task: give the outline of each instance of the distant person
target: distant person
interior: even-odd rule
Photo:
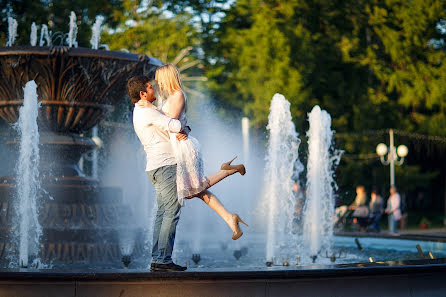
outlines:
[[[356,196],[354,201],[351,205],[347,206],[348,205],[342,205],[336,208],[335,212],[338,220],[344,216],[347,212],[349,210],[355,210],[359,207],[362,206],[366,206],[367,198],[366,194],[365,187],[359,184],[356,188]]]
[[[359,226],[359,231],[363,232],[366,231],[369,219],[370,212],[367,203],[367,197],[365,187],[360,185],[361,186],[357,186],[356,191],[357,196],[356,196],[355,200],[349,207],[350,210],[353,210],[352,216],[353,218],[353,223],[355,227]]]
[[[378,193],[376,189],[373,189],[371,193],[371,199],[369,203],[370,215],[370,228],[374,230],[379,233],[381,231],[380,228],[380,220],[382,215],[384,211],[384,203],[383,199]]]
[[[352,210],[354,210],[361,206],[366,206],[367,201],[367,197],[365,189],[365,187],[361,185],[358,185],[356,188],[356,194],[357,194],[354,201],[348,208]]]
[[[304,199],[304,192],[301,186],[298,182],[294,182],[293,187],[293,192],[295,200],[295,209],[293,214],[294,218],[292,222],[292,233],[295,234],[300,233],[302,230],[302,215]]]
[[[398,222],[401,218],[402,214],[401,213],[401,198],[395,186],[391,186],[390,191],[390,197],[388,198],[386,210],[386,214],[388,214],[388,218],[389,232],[392,234],[398,234],[396,230],[396,227]]]

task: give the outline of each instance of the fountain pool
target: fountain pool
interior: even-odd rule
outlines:
[[[446,258],[446,242],[413,240],[409,237],[405,239],[372,237],[364,237],[334,236],[332,254],[320,255],[317,260],[316,264],[321,265],[348,264],[371,263],[371,258],[374,263],[390,261],[417,260],[421,259],[416,247],[419,244],[427,259],[429,250],[437,258]],[[188,263],[191,270],[232,270],[237,271],[270,269],[265,266],[265,235],[261,233],[253,234],[245,234],[245,242],[239,246],[234,243],[228,242],[224,243],[211,234],[207,235],[207,247],[200,250],[201,260],[196,266],[191,259],[192,252],[191,243],[186,241],[179,241],[176,248],[180,251],[176,258],[177,262],[183,264]],[[307,254],[300,254],[300,246],[279,246],[279,250],[272,267],[276,269],[290,270],[314,266],[311,257]],[[234,252],[244,248],[246,253],[237,260],[234,256]],[[359,242],[362,250],[357,249],[356,238]],[[336,256],[335,260],[331,259],[332,255]]]

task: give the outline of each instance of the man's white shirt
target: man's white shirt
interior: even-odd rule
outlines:
[[[134,129],[144,148],[146,155],[147,162],[146,165],[146,171],[150,171],[163,166],[171,165],[175,165],[176,161],[167,131],[168,132],[179,133],[182,129],[182,125],[180,121],[169,117],[161,113],[160,111],[150,107],[142,107],[135,104],[133,112],[133,121]]]

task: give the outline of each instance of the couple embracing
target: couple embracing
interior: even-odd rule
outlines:
[[[155,75],[155,79],[160,95],[165,98],[159,110],[153,103],[156,99],[153,86],[149,78],[145,76],[134,77],[129,80],[127,86],[130,98],[134,104],[133,117],[134,129],[145,150],[147,163],[146,172],[155,188],[157,203],[157,210],[153,233],[152,261],[151,266],[151,271],[183,271],[187,268],[173,263],[172,258],[176,227],[179,220],[181,207],[184,203],[184,199],[199,198],[215,211],[228,225],[233,232],[232,239],[236,240],[243,234],[238,223],[244,223],[237,214],[229,213],[215,195],[207,189],[229,176],[236,173],[245,174],[245,165],[230,165],[234,159],[221,165],[220,171],[205,177],[199,142],[194,138],[187,135],[190,131],[186,118],[187,104],[179,70],[172,64],[167,64],[158,68]]]

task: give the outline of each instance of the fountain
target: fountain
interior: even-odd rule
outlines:
[[[16,169],[17,183],[16,192],[16,199],[14,207],[14,212],[17,218],[12,229],[12,234],[16,236],[13,240],[18,243],[19,249],[19,262],[21,267],[28,267],[28,257],[31,255],[35,256],[40,248],[40,237],[42,233],[42,229],[38,220],[37,205],[38,193],[40,186],[38,166],[39,166],[39,134],[37,122],[38,107],[36,85],[35,81],[30,81],[25,85],[23,107],[20,108],[20,113],[18,122],[16,126],[20,136],[19,157]]]
[[[102,267],[121,266],[120,229],[131,214],[127,206],[122,203],[122,193],[119,188],[100,185],[98,180],[86,176],[77,165],[81,155],[94,149],[96,144],[84,135],[111,111],[116,103],[125,95],[127,77],[143,73],[152,75],[159,64],[158,60],[144,56],[119,52],[94,50],[76,47],[76,33],[75,14],[70,15],[70,30],[67,41],[69,46],[12,46],[16,35],[17,21],[10,19],[8,47],[0,48],[0,118],[9,123],[22,122],[22,109],[27,109],[27,102],[31,100],[36,105],[38,101],[40,107],[35,111],[39,134],[27,128],[28,133],[22,133],[22,137],[31,134],[38,139],[38,151],[34,150],[41,162],[33,165],[32,170],[38,168],[40,187],[30,182],[37,173],[12,173],[0,178],[0,203],[2,211],[0,233],[0,266],[5,267],[27,266],[29,256],[37,249],[38,254],[33,257],[52,267],[61,267],[67,263],[75,267],[89,266]],[[19,197],[39,199],[39,206],[21,199],[17,200],[39,212],[39,219],[27,209],[30,215],[15,215],[12,208],[15,203],[15,188],[20,192]],[[16,160],[21,142],[16,132],[10,130],[7,142],[10,159]],[[136,242],[131,248],[136,257],[145,249],[144,242]],[[46,26],[42,26],[40,43],[51,43]],[[35,81],[35,96],[23,90],[23,86],[30,81]],[[20,240],[13,240],[14,234],[9,231],[20,229]],[[146,237],[130,227],[127,231],[140,238]],[[30,174],[23,182],[19,176]],[[26,166],[18,164],[17,168],[25,170]],[[27,235],[31,230],[35,233],[31,238]],[[28,151],[34,147],[27,144]],[[40,246],[35,240],[40,237]]]
[[[72,10],[70,17],[70,21],[69,25],[70,27],[67,38],[68,47],[73,47],[73,46],[77,48],[77,46],[78,44],[76,40],[78,28],[77,29],[76,16],[75,14]]]
[[[6,46],[13,46],[14,43],[17,36],[17,29],[18,25],[17,21],[13,18],[12,17],[8,17],[8,40],[6,44]]]
[[[306,200],[303,212],[303,220],[304,224],[303,233],[303,252],[309,253],[309,256],[313,257],[320,253],[322,249],[329,253],[333,240],[334,190],[335,182],[333,178],[335,166],[340,162],[341,153],[332,149],[333,137],[333,132],[331,129],[331,117],[326,111],[321,110],[319,106],[315,106],[309,114],[309,121],[310,127],[307,133],[308,139],[309,152],[307,166]]]
[[[31,28],[30,41],[30,45],[32,46],[36,46],[37,42],[37,27],[35,23],[36,22],[33,22]]]
[[[267,128],[269,132],[268,149],[266,159],[264,191],[263,189],[264,204],[263,209],[268,209],[267,220],[267,234],[266,261],[272,261],[273,257],[278,255],[276,251],[278,243],[282,243],[287,242],[288,245],[298,242],[291,231],[291,224],[296,202],[292,192],[293,183],[292,179],[294,164],[298,156],[298,149],[300,142],[291,118],[290,107],[290,103],[281,94],[275,94],[271,102],[270,113],[268,118],[269,122]]]
[[[43,24],[41,29],[41,33],[39,42],[39,46],[41,47],[45,45],[45,41],[47,45],[47,46],[51,46],[51,41],[50,39],[47,25]]]
[[[100,38],[101,27],[104,20],[104,17],[100,16],[98,16],[97,15],[96,20],[92,28],[92,36],[90,42],[92,49],[97,49],[99,48]]]
[[[242,120],[241,124],[242,128],[243,144],[243,159],[248,163],[250,153],[249,152],[249,120],[247,117],[243,117]]]

